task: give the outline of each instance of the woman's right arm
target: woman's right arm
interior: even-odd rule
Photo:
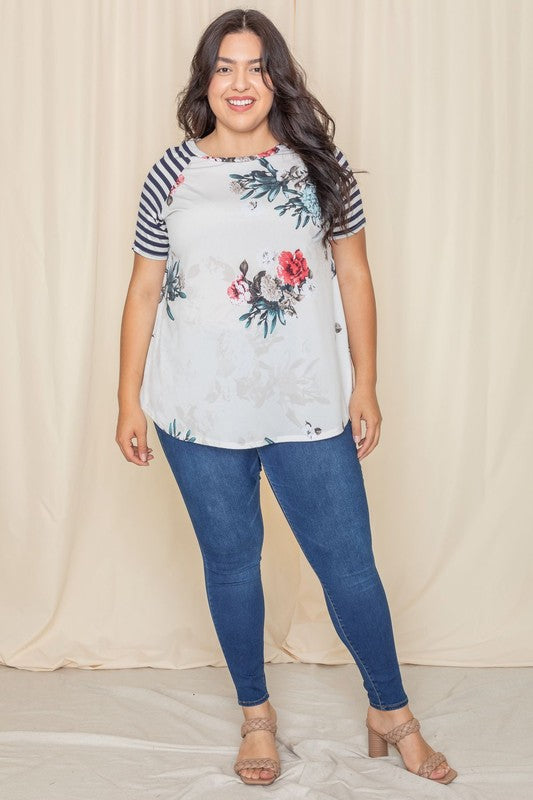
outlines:
[[[135,252],[134,263],[123,312],[120,339],[120,370],[118,392],[119,411],[116,435],[116,441],[126,459],[138,465],[149,466],[149,460],[153,457],[147,445],[147,421],[140,404],[140,392],[147,354],[153,330],[167,260],[149,258]],[[136,436],[137,444],[133,445],[132,440]]]

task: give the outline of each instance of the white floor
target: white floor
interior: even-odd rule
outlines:
[[[383,800],[447,798],[475,800],[531,800],[533,796],[533,674],[531,668],[462,668],[401,665],[402,674],[411,709],[421,723],[424,737],[435,750],[441,750],[459,774],[451,784],[443,786],[406,772],[396,749],[391,747],[387,758],[369,759],[364,721],[368,701],[355,665],[326,666],[295,663],[265,665],[270,698],[278,713],[278,746],[283,774],[269,787],[246,787],[232,770],[240,739],[239,727],[243,718],[226,668],[98,670],[61,669],[54,672],[33,672],[0,666],[0,797],[4,800],[173,800],[177,798],[227,800],[268,796],[285,800],[340,798],[379,798]]]

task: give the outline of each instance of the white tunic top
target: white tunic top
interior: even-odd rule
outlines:
[[[349,419],[348,406],[353,387],[353,374],[344,312],[330,244],[323,246],[320,211],[313,183],[300,156],[284,143],[256,156],[225,158],[207,156],[191,138],[167,149],[149,171],[141,193],[133,250],[149,258],[166,260],[166,269],[139,397],[143,411],[172,436],[200,444],[234,448],[250,448],[278,442],[328,438],[341,433]],[[355,233],[366,224],[358,183],[353,184],[347,228],[335,227],[334,240]],[[336,147],[337,160],[347,169],[351,169],[342,152]]]

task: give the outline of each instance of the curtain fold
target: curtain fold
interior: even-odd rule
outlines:
[[[531,615],[526,589],[531,582],[532,335],[528,314],[532,296],[532,237],[533,5],[529,0],[331,0],[251,3],[275,21],[307,73],[309,86],[336,121],[336,141],[358,173],[367,219],[366,238],[378,309],[378,399],[383,417],[380,443],[362,463],[369,502],[376,560],[389,599],[400,663],[473,666],[524,666],[532,664]],[[201,558],[186,510],[149,420],[148,435],[156,457],[146,470],[126,462],[115,442],[120,320],[132,266],[135,214],[145,172],[166,149],[183,138],[175,120],[176,96],[187,81],[190,61],[202,30],[231,3],[150,0],[2,0],[0,34],[4,123],[1,127],[3,258],[2,368],[3,472],[1,483],[0,663],[24,669],[224,666],[205,596]],[[266,604],[265,657],[270,662],[348,663],[351,659],[332,627],[318,580],[303,557],[266,481],[262,481],[265,540],[262,568]]]

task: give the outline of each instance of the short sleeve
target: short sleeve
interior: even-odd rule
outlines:
[[[342,227],[339,225],[334,226],[332,236],[333,240],[344,238],[356,233],[366,224],[361,193],[354,174],[348,161],[341,150],[335,146],[336,157],[342,167],[352,174],[354,182],[352,183],[350,195],[347,206],[347,220],[346,225]]]
[[[138,207],[134,241],[131,250],[147,257],[162,260],[167,258],[169,250],[169,241],[166,223],[161,214],[166,193],[165,187],[158,161],[149,171],[143,186]]]

